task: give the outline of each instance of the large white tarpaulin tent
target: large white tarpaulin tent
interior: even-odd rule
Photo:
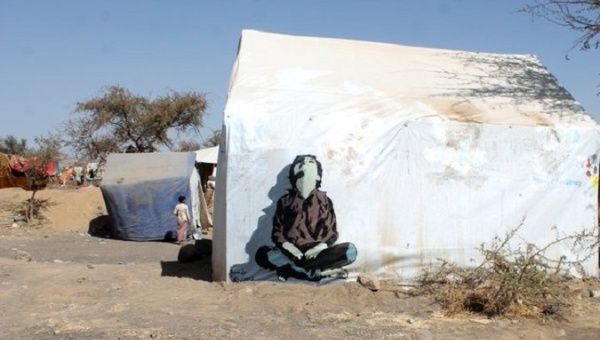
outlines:
[[[234,65],[224,117],[223,137],[219,154],[213,254],[213,268],[215,280],[250,280],[276,277],[274,272],[257,264],[257,253],[262,246],[274,246],[273,232],[282,198],[290,190],[290,164],[297,155],[313,154],[322,166],[321,187],[335,207],[337,242],[351,242],[355,247],[355,258],[347,268],[352,273],[365,272],[408,280],[439,257],[463,265],[473,265],[479,258],[477,246],[522,224],[516,240],[544,246],[559,236],[597,227],[598,153],[600,145],[600,129],[535,56],[479,53],[412,47],[380,43],[274,34],[245,30],[242,34],[237,59]],[[561,242],[548,251],[550,258],[576,260],[579,254]],[[598,275],[597,256],[580,263],[588,274]]]

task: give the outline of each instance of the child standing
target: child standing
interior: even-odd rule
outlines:
[[[186,198],[185,196],[179,196],[178,201],[179,202],[175,207],[173,213],[177,218],[177,244],[182,244],[186,240],[187,234],[188,226],[190,219],[189,211],[186,202],[185,204]]]

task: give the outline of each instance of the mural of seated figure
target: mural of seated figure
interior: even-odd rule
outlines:
[[[354,262],[357,255],[356,247],[351,243],[345,243],[335,244],[338,238],[336,218],[332,201],[325,192],[319,190],[322,176],[322,166],[314,155],[298,155],[291,165],[288,177],[292,186],[288,193],[279,198],[273,220],[273,225],[271,237],[275,247],[265,246],[258,249],[255,255],[256,262],[264,268],[276,271],[280,280],[284,281],[291,277],[304,280],[318,281],[324,278],[346,278],[348,273],[343,267]]]

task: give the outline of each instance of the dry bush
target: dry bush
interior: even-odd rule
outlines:
[[[52,204],[49,199],[44,199],[30,198],[24,201],[23,201],[20,207],[18,207],[17,213],[25,217],[25,221],[30,224],[37,222],[39,223],[44,221],[45,217],[42,212],[48,209]]]
[[[523,226],[524,218],[518,226],[503,237],[495,237],[489,245],[483,244],[478,249],[483,258],[481,264],[475,267],[464,268],[443,260],[438,267],[425,269],[420,276],[415,294],[425,294],[432,295],[445,311],[449,315],[467,312],[479,313],[489,317],[498,316],[523,316],[530,317],[559,315],[562,310],[570,304],[571,293],[567,286],[568,281],[573,279],[573,272],[585,276],[579,263],[598,253],[598,237],[596,231],[583,231],[577,234],[558,237],[547,245],[540,248],[533,244],[525,242],[515,248],[511,246],[511,241],[517,237],[517,233]],[[560,243],[568,244],[575,253],[582,254],[580,258],[569,262],[563,257],[557,261],[546,257],[547,250]]]

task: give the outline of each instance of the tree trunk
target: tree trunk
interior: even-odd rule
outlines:
[[[29,221],[34,217],[35,201],[35,196],[37,192],[38,191],[34,189],[30,198],[29,201],[27,215],[26,213],[27,222],[31,222]]]

